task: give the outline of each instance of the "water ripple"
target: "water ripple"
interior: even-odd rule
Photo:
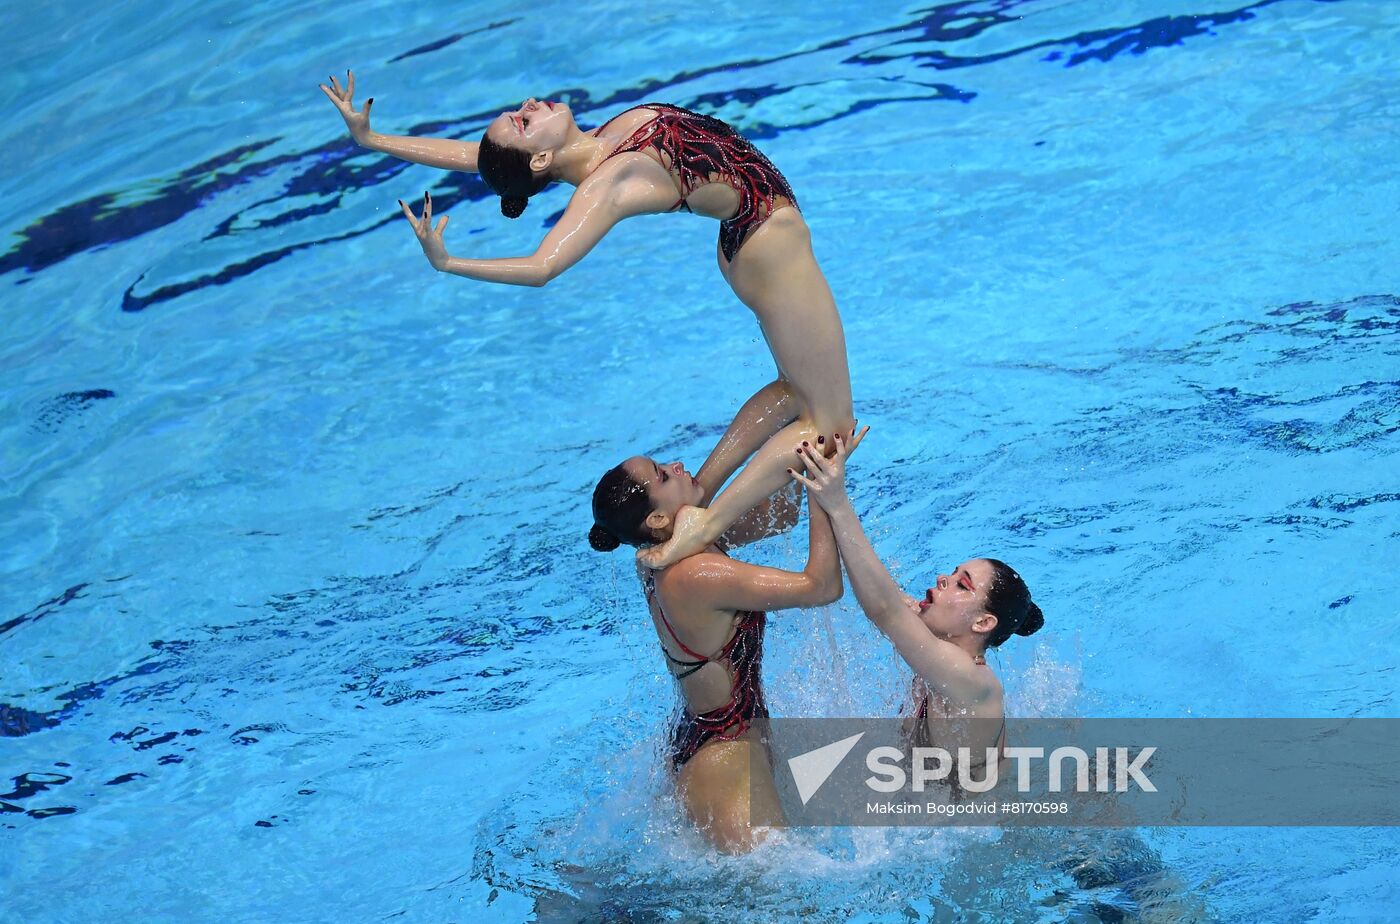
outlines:
[[[57,209],[16,232],[20,241],[0,258],[0,275],[23,270],[32,275],[78,254],[132,240],[181,219],[196,208],[225,216],[201,239],[209,254],[196,264],[221,264],[219,269],[190,275],[152,268],[140,273],[123,294],[122,311],[133,312],[212,286],[224,285],[316,245],[350,241],[400,220],[397,216],[376,220],[339,234],[318,233],[313,219],[337,212],[349,197],[392,181],[408,166],[392,158],[367,154],[345,139],[262,159],[256,156],[279,145],[279,137],[246,143],[137,190],[112,190]],[[866,95],[828,114],[804,117],[805,107],[796,107],[780,126],[757,117],[752,107],[760,101],[801,92],[807,85],[762,81],[766,68],[807,57],[815,67],[834,51],[856,49],[835,64],[863,68],[902,62],[946,70],[973,67],[1063,46],[1078,48],[1065,59],[1066,67],[1180,45],[1189,39],[1216,34],[1211,30],[1252,20],[1258,10],[1282,0],[1265,0],[1227,12],[1156,18],[1129,26],[1075,33],[1018,46],[990,55],[959,57],[944,50],[915,47],[927,42],[951,46],[1020,20],[1013,12],[1026,0],[999,0],[986,4],[959,2],[927,8],[914,19],[822,43],[815,48],[764,58],[730,61],[614,90],[597,98],[581,88],[556,88],[543,95],[568,101],[581,116],[609,114],[613,109],[664,95],[683,105],[727,115],[749,136],[764,140],[782,132],[805,131],[890,103],[949,100],[970,103],[976,93],[941,83],[925,83],[904,75],[890,85],[907,88],[891,95]],[[410,126],[408,134],[474,137],[500,109],[494,108]],[[492,196],[475,174],[446,174],[433,189],[440,210]],[[386,63],[438,52],[466,36],[493,29],[508,29],[517,19],[451,35],[388,59]],[[259,250],[258,232],[279,232],[286,227],[298,228],[299,241]],[[247,185],[263,182],[272,188],[249,204],[221,204]],[[689,86],[714,73],[724,73],[736,89],[698,92]],[[221,239],[250,237],[250,243],[232,245],[243,254],[231,258]],[[747,108],[725,112],[735,102]],[[1059,60],[1060,51],[1043,60]]]

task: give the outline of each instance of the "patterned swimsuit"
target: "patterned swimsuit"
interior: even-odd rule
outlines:
[[[763,634],[767,615],[761,611],[740,611],[736,613],[737,622],[733,634],[719,652],[712,656],[706,656],[692,650],[680,640],[655,595],[654,579],[649,572],[644,581],[647,598],[654,602],[663,624],[681,651],[694,660],[675,659],[663,644],[662,649],[667,658],[678,670],[674,675],[680,680],[696,672],[709,663],[716,662],[726,666],[731,676],[731,701],[721,707],[697,715],[684,707],[672,733],[671,752],[673,770],[677,771],[697,753],[702,746],[712,739],[731,740],[738,738],[748,729],[754,719],[768,717],[760,680]]]
[[[749,235],[761,225],[784,198],[796,208],[797,202],[789,184],[773,164],[746,139],[721,120],[667,104],[649,103],[639,108],[654,110],[656,115],[640,127],[606,158],[625,153],[656,150],[663,166],[669,170],[680,191],[680,197],[671,211],[687,208],[686,199],[696,188],[711,182],[724,182],[740,194],[740,207],[733,217],[720,222],[719,246],[727,261],[732,261]]]

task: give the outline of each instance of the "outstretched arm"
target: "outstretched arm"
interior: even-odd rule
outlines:
[[[838,547],[853,589],[865,614],[892,642],[911,668],[928,682],[944,692],[966,698],[977,685],[972,672],[973,662],[960,649],[935,635],[919,618],[916,604],[896,583],[875,552],[849,500],[844,482],[846,456],[865,437],[866,427],[848,443],[837,434],[835,455],[828,460],[810,446],[802,450],[807,466],[807,475],[794,473],[793,478],[806,484],[813,509],[819,506],[828,512]]]
[[[367,132],[363,139],[355,139],[363,147],[392,155],[401,159],[443,169],[477,173],[478,142],[426,137],[384,135],[376,132]],[[367,118],[371,100],[366,103],[364,112]]]
[[[653,186],[628,182],[628,164],[620,162],[601,166],[577,188],[562,217],[548,233],[534,253],[527,257],[496,259],[473,259],[453,257],[447,253],[442,235],[448,221],[444,215],[434,229],[430,194],[425,194],[422,218],[416,216],[406,204],[400,203],[431,265],[439,271],[482,281],[538,287],[544,285],[579,261],[623,218],[660,211]]]
[[[353,104],[354,74],[348,70],[346,84],[343,88],[334,76],[330,77],[331,86],[319,85],[343,117],[353,139],[362,147],[392,155],[401,159],[443,169],[476,172],[479,145],[476,141],[384,135],[370,130],[369,119],[373,98],[367,100],[362,110],[356,111]]]
[[[846,458],[857,447],[868,431],[868,427],[847,441],[838,437],[836,455],[828,460],[811,445],[799,449],[807,468],[807,475],[793,472],[793,478],[805,484],[814,507],[821,507],[830,516],[837,543],[859,603],[870,619],[883,629],[885,623],[895,620],[909,609],[907,598],[873,550],[853,509],[845,489],[844,476]]]

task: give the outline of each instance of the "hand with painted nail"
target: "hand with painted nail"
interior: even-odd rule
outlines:
[[[870,428],[866,427],[850,434],[834,434],[831,438],[823,440],[823,444],[834,442],[835,450],[833,456],[825,457],[821,451],[822,447],[806,442],[796,447],[796,459],[806,467],[806,474],[798,470],[799,466],[789,469],[790,478],[801,483],[808,489],[809,499],[819,505],[829,513],[840,507],[850,505],[845,485],[845,471],[847,458],[861,443]]]
[[[347,69],[347,81],[343,88],[334,76],[329,77],[331,86],[318,85],[337,108],[345,122],[353,139],[364,147],[371,133],[369,119],[373,98],[368,99],[361,111],[356,111],[353,105],[353,96],[355,84],[353,73]]]
[[[400,199],[399,204],[413,229],[424,252],[433,268],[440,271],[445,268],[450,258],[443,241],[443,233],[449,221],[448,216],[441,216],[435,229],[432,222],[432,202],[430,194],[425,191],[422,218],[415,215],[410,207]]]

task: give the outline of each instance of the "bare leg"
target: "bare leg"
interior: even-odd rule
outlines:
[[[849,433],[853,425],[851,392],[843,330],[832,294],[812,254],[808,229],[797,210],[786,207],[774,213],[745,244],[732,263],[722,267],[734,291],[756,314],[783,379],[787,380],[800,408],[797,420],[772,436],[731,484],[705,509],[683,508],[677,517],[669,542],[640,551],[637,558],[647,567],[662,568],[694,553],[717,539],[735,520],[786,483],[797,443],[838,432]]]
[[[696,536],[691,542],[701,542],[700,549],[716,540],[748,511],[791,481],[786,470],[797,467],[800,460],[793,448],[805,439],[815,444],[818,434],[816,428],[800,420],[781,430],[759,450],[729,486],[706,508],[684,507],[678,512],[670,542],[645,551],[664,550],[677,547],[681,549],[677,559],[690,555],[676,539]],[[643,556],[638,555],[645,565],[664,568],[668,562],[652,566]],[[712,538],[710,530],[719,530]]]
[[[738,468],[760,447],[785,426],[791,423],[798,416],[798,404],[787,382],[780,378],[763,387],[745,402],[696,475],[705,490],[704,505],[708,503]]]
[[[747,737],[732,741],[714,740],[703,746],[682,769],[676,783],[687,814],[715,848],[724,853],[739,854],[748,852],[764,840],[770,829],[783,826],[782,813],[764,745]],[[755,769],[759,772],[758,778],[751,775]]]

